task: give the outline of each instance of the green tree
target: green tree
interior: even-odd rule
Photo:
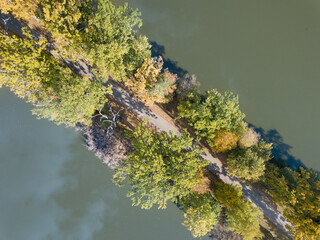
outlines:
[[[221,206],[214,200],[210,193],[200,194],[196,193],[192,193],[182,198],[179,201],[179,203],[182,208],[186,219],[182,224],[187,227],[191,232],[194,237],[200,237],[206,235],[218,222],[218,218],[220,215],[221,210]]]
[[[247,200],[243,199],[243,194],[240,186],[227,184],[222,182],[217,182],[214,189],[214,195],[217,200],[221,205],[225,207],[225,212],[227,223],[228,228],[233,231],[243,236],[245,240],[259,239],[261,236],[259,221],[261,217],[261,213],[259,209],[255,207],[252,203]]]
[[[233,149],[237,147],[238,138],[237,134],[233,132],[229,132],[222,129],[216,131],[214,141],[214,147],[211,149],[215,152],[226,152]]]
[[[289,198],[292,201],[287,206],[284,211],[284,215],[289,222],[293,224],[293,227],[289,227],[290,231],[295,237],[295,239],[306,239],[315,240],[320,238],[320,174],[311,169],[305,169],[302,167],[300,167],[299,171],[291,171],[292,177],[294,181],[294,184],[291,184],[290,189],[292,189],[293,197]]]
[[[132,189],[128,193],[128,197],[132,197],[133,205],[141,205],[141,208],[147,209],[151,208],[154,204],[158,204],[160,208],[165,208],[167,200],[172,200],[177,196],[183,197],[191,192],[193,187],[197,185],[200,179],[199,172],[207,163],[200,159],[201,152],[199,148],[193,145],[193,140],[185,131],[180,138],[172,133],[161,132],[159,135],[156,131],[148,131],[143,125],[139,125],[134,132],[129,132],[127,137],[130,137],[134,150],[123,160],[122,164],[115,169],[115,173],[113,179],[119,186],[126,178]]]
[[[243,200],[234,207],[226,210],[226,215],[229,229],[243,236],[244,240],[261,239],[262,235],[260,229],[259,221],[262,216],[260,210],[247,200]]]
[[[22,39],[14,36],[1,36],[0,43],[1,72],[0,79],[0,86],[4,85],[10,88],[18,97],[25,98],[29,102],[36,106],[32,111],[35,114],[40,118],[48,118],[54,121],[58,124],[65,124],[69,126],[73,126],[78,122],[82,122],[89,125],[91,124],[91,117],[94,112],[102,107],[107,100],[105,96],[107,89],[99,82],[91,82],[86,78],[82,78],[74,73],[68,68],[64,66],[57,60],[46,52],[47,44],[46,40],[42,39],[38,42],[34,41],[29,33],[25,32],[26,38]]]
[[[305,169],[301,166],[298,171],[294,171],[286,167],[279,167],[271,163],[267,164],[266,174],[263,183],[268,193],[273,199],[276,202],[283,206],[284,210],[284,215],[288,221],[293,225],[291,226],[287,226],[290,231],[295,238],[295,239],[312,240],[316,240],[320,238],[320,174],[311,169]]]
[[[228,155],[227,162],[227,168],[229,175],[236,176],[243,179],[256,181],[264,174],[265,168],[265,162],[270,159],[272,144],[269,144],[262,140],[258,144],[252,147],[244,149],[238,148],[234,150]]]
[[[218,202],[222,205],[228,209],[232,209],[239,205],[243,199],[241,188],[240,186],[228,184],[221,182],[217,182],[213,190],[214,195]]]
[[[140,27],[142,24],[138,10],[134,10],[126,5],[117,7],[108,0],[86,0],[82,1],[70,0],[41,0],[39,6],[39,11],[37,11],[37,15],[43,25],[52,35],[54,39],[62,49],[66,49],[69,54],[74,50],[76,54],[81,54],[88,60],[90,64],[96,67],[96,73],[100,73],[104,77],[111,74],[113,78],[120,81],[127,79],[126,74],[133,74],[135,70],[141,66],[143,62],[151,56],[150,47],[146,37],[142,36],[136,36],[135,29]]]
[[[199,136],[205,137],[210,147],[214,148],[214,141],[215,135],[217,130],[223,129],[229,132],[239,132],[242,127],[242,121],[245,115],[240,111],[239,106],[238,96],[230,92],[227,92],[223,94],[219,93],[216,89],[207,92],[206,96],[202,97],[196,93],[191,93],[186,96],[185,100],[181,101],[178,107],[179,117],[187,119],[189,124],[193,126]]]
[[[284,176],[288,174],[292,175],[289,169],[285,168],[279,168],[273,164],[267,162],[266,165],[266,169],[265,174],[263,178],[263,185],[269,195],[272,196],[273,200],[278,203],[282,205],[284,205],[290,202],[294,201],[294,192],[291,192],[288,182],[288,179]]]

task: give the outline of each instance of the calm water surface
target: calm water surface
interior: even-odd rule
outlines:
[[[239,95],[242,110],[247,114],[246,120],[258,127],[262,127],[265,131],[266,138],[275,142],[275,155],[286,159],[293,164],[303,162],[306,166],[320,170],[320,161],[318,156],[320,128],[320,108],[319,104],[320,74],[320,1],[316,0],[270,0],[266,1],[248,0],[202,0],[198,1],[190,0],[128,0],[130,5],[141,10],[144,23],[142,31],[153,41],[165,48],[165,57],[177,62],[178,66],[197,76],[203,91],[215,88],[221,91],[231,90]]]
[[[55,126],[46,120],[37,120],[30,112],[30,106],[14,96],[8,89],[0,89],[0,207],[1,211],[0,220],[0,239],[25,240],[148,240],[192,240],[191,236],[187,229],[180,224],[183,220],[182,214],[173,204],[169,204],[168,209],[161,211],[155,209],[147,211],[131,206],[131,202],[125,195],[126,189],[116,187],[111,181],[112,171],[83,146],[82,137],[73,130]]]
[[[309,167],[320,169],[318,154],[320,127],[318,123],[320,119],[320,112],[318,92],[320,87],[320,2],[316,0],[251,1],[181,0],[130,0],[129,4],[140,9],[143,13],[144,25],[142,30],[149,38],[165,48],[165,57],[178,62],[178,66],[197,75],[204,91],[215,87],[222,91],[231,90],[240,95],[241,108],[247,115],[247,120],[255,125],[264,129],[266,137],[276,142],[276,154],[294,163],[300,160]],[[189,233],[181,224],[182,214],[172,205],[165,211],[150,210],[146,211],[131,206],[130,200],[125,197],[125,189],[118,189],[111,181],[112,172],[83,147],[82,138],[72,130],[59,127],[45,120],[37,120],[31,115],[29,106],[5,89],[0,89],[0,239],[31,240],[53,239],[58,240],[86,240],[97,239],[124,240],[128,239],[141,240],[185,240],[192,239]]]

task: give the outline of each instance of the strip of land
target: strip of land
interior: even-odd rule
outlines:
[[[207,149],[204,150],[203,160],[204,159],[210,162],[208,169],[219,177],[224,183],[241,185],[243,190],[243,196],[255,204],[261,211],[267,219],[268,219],[291,238],[290,232],[285,227],[289,224],[279,211],[278,211],[272,207],[265,201],[252,189],[244,183],[242,183],[233,177],[229,177],[221,161],[217,157],[212,155]],[[117,84],[112,81],[108,83],[113,85],[113,97],[117,102],[135,114],[140,120],[147,120],[149,124],[160,131],[172,132],[177,135],[180,135],[180,129],[175,125],[175,121],[164,111],[159,108],[155,111],[136,100]],[[1,14],[1,19],[6,19],[10,17],[6,24],[7,29],[16,34],[22,36],[22,31],[21,29],[24,25],[20,22],[16,20],[11,16]],[[90,69],[85,63],[80,61],[75,63],[64,59],[64,60],[69,67],[78,74],[81,75],[87,74],[92,76]],[[33,33],[35,37],[41,37],[34,31]]]

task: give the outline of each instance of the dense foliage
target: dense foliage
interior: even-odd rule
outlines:
[[[46,29],[48,29],[60,46],[67,48],[68,51],[75,50],[77,54],[82,54],[104,77],[109,73],[116,79],[120,81],[126,79],[126,74],[134,72],[145,60],[151,56],[150,47],[146,37],[140,36],[136,37],[135,31],[135,27],[139,28],[142,24],[138,10],[134,10],[126,5],[117,7],[108,0],[87,0],[81,1],[71,0],[57,0],[53,1],[49,0],[40,0],[39,9],[37,15]]]
[[[215,198],[219,201],[218,202],[228,209],[232,209],[239,205],[243,198],[242,195],[241,187],[236,185],[226,184],[222,182],[217,182],[213,190]]]
[[[233,149],[237,147],[238,140],[238,136],[237,134],[233,132],[229,132],[222,129],[215,132],[214,143],[212,150],[215,152],[226,152]]]
[[[240,203],[233,208],[226,210],[227,221],[228,223],[228,228],[233,231],[243,236],[244,240],[261,239],[262,235],[260,231],[259,219],[261,218],[261,214],[260,210],[247,200],[243,199]]]
[[[229,175],[236,176],[243,179],[256,181],[264,174],[265,166],[265,162],[270,159],[272,144],[269,144],[262,140],[258,144],[246,149],[238,148],[234,150],[228,155],[227,162],[227,168]]]
[[[278,168],[272,164],[268,164],[264,183],[269,193],[273,198],[273,199],[284,207],[284,215],[293,226],[288,228],[295,237],[295,239],[306,239],[315,240],[320,238],[320,174],[310,169],[305,169],[300,167],[299,171],[294,171],[288,168]]]
[[[128,195],[132,200],[134,205],[141,205],[141,208],[150,209],[155,203],[160,208],[165,208],[168,200],[172,200],[177,196],[183,197],[187,195],[191,192],[193,187],[197,185],[200,179],[198,174],[201,168],[207,164],[199,158],[201,152],[199,148],[193,145],[192,138],[185,132],[179,137],[170,133],[162,132],[159,134],[155,131],[149,131],[141,125],[136,128],[134,132],[129,132],[128,135],[135,150],[130,153],[120,166],[115,169],[114,181],[119,184],[127,180],[131,187]]]
[[[19,97],[24,98],[36,106],[32,111],[40,118],[48,118],[54,121],[58,124],[65,124],[69,126],[73,126],[78,122],[82,122],[89,125],[91,124],[91,116],[97,109],[101,108],[106,101],[105,95],[107,89],[99,82],[91,82],[86,78],[82,78],[76,75],[68,68],[64,66],[57,60],[46,52],[47,44],[46,40],[42,39],[38,42],[34,41],[29,33],[25,32],[27,38],[23,39],[12,36],[0,35],[0,51],[1,65],[0,86],[4,85],[8,87]]]
[[[175,84],[178,75],[170,73],[168,69],[165,69],[162,73],[163,65],[163,61],[162,57],[155,57],[147,60],[142,65],[130,79],[125,82],[125,85],[133,92],[134,96],[140,100],[148,105],[152,105],[154,101],[155,102],[163,103],[169,100],[176,87]]]
[[[36,8],[40,0],[0,0],[0,8],[2,13],[15,15],[16,18],[24,20],[28,20],[29,19],[35,14]]]
[[[221,182],[216,184],[214,191],[214,195],[218,202],[225,207],[225,211],[228,228],[238,234],[241,234],[245,240],[260,239],[261,235],[259,221],[261,217],[261,213],[260,210],[247,200],[243,199],[242,192],[240,187],[227,184]]]
[[[187,227],[191,232],[194,237],[200,237],[206,235],[218,222],[218,217],[220,216],[221,208],[219,204],[215,201],[210,193],[200,194],[196,193],[192,193],[180,199],[179,203],[182,208],[184,212],[184,216],[186,219],[182,224]]]
[[[197,93],[189,93],[183,101],[181,101],[178,107],[179,115],[182,118],[186,118],[191,126],[193,126],[197,134],[202,137],[205,137],[210,147],[214,148],[214,139],[217,131],[222,129],[229,132],[235,132],[240,131],[242,125],[242,121],[245,115],[240,111],[239,106],[238,96],[230,92],[223,94],[214,89],[210,91],[203,97]]]

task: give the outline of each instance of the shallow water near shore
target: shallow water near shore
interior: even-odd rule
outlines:
[[[320,171],[320,162],[318,155],[320,128],[318,123],[320,119],[319,93],[320,83],[320,2],[316,0],[301,1],[299,0],[267,1],[245,0],[241,1],[235,0],[226,1],[210,0],[203,0],[199,1],[189,0],[160,1],[156,0],[128,0],[129,5],[141,11],[144,24],[141,31],[152,41],[156,41],[156,50],[167,58],[168,66],[180,73],[186,71],[197,76],[203,91],[216,88],[220,91],[231,90],[239,95],[241,108],[246,115],[246,120],[260,129],[266,139],[275,143],[274,156],[285,159],[293,167],[302,164]],[[121,3],[125,1],[117,0],[113,2]]]

